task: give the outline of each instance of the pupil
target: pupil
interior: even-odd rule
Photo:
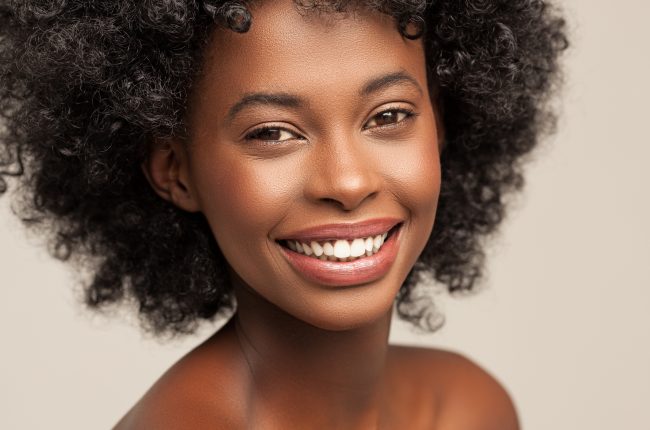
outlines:
[[[380,115],[379,121],[380,125],[384,124],[388,124],[394,122],[396,114],[395,112],[385,112]]]
[[[280,136],[280,130],[278,129],[267,129],[259,132],[256,137],[260,138],[263,140],[279,140]]]

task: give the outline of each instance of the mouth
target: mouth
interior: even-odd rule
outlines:
[[[358,237],[344,238],[324,240],[287,239],[276,241],[284,248],[292,252],[323,261],[342,262],[347,262],[369,257],[378,253],[389,238],[397,232],[403,223],[398,223],[386,231],[373,235]]]
[[[396,259],[403,222],[399,221],[375,223],[371,227],[354,226],[354,231],[345,227],[332,237],[332,232],[312,231],[306,235],[276,241],[286,259],[296,272],[306,279],[321,285],[341,287],[364,284],[380,279],[387,274]]]

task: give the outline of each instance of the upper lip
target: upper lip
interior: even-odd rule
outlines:
[[[401,222],[401,219],[393,218],[376,218],[353,223],[339,223],[327,224],[310,227],[284,235],[280,240],[297,240],[302,242],[362,238],[379,235],[388,231]]]

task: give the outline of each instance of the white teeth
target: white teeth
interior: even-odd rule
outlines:
[[[345,240],[337,240],[334,245],[334,256],[340,259],[348,258],[350,255],[350,251],[351,251],[349,242]]]
[[[355,239],[352,243],[350,247],[350,256],[353,257],[357,257],[361,256],[365,254],[365,243],[364,239]]]
[[[357,258],[367,256],[371,256],[379,251],[387,237],[387,232],[373,237],[359,238],[348,240],[327,241],[323,242],[311,241],[309,244],[287,239],[286,244],[292,251],[316,258],[326,261],[351,261]]]
[[[324,255],[328,256],[334,256],[334,249],[333,245],[329,242],[325,242],[323,246],[323,249]]]
[[[368,252],[372,252],[373,248],[374,242],[372,237],[369,237],[365,239],[365,250]]]
[[[383,235],[376,235],[373,240],[373,244],[375,249],[379,249],[383,243]]]
[[[312,241],[311,244],[311,248],[315,256],[320,257],[322,254],[323,256],[323,248],[321,245],[314,241]]]

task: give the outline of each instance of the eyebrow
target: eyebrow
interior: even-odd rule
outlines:
[[[227,114],[226,119],[227,122],[231,122],[236,115],[244,109],[254,105],[267,105],[283,107],[287,107],[295,109],[302,107],[306,104],[304,100],[298,96],[286,93],[267,93],[259,92],[257,93],[248,94],[244,96],[230,108]]]
[[[287,93],[275,93],[258,92],[245,95],[229,109],[226,118],[226,122],[231,122],[238,113],[246,108],[256,105],[276,106],[297,109],[306,105],[307,103],[304,99],[296,95]],[[385,74],[368,80],[363,86],[359,93],[360,97],[366,97],[393,86],[404,85],[409,85],[415,87],[421,95],[423,91],[416,79],[404,71]]]
[[[415,78],[403,71],[382,75],[372,79],[365,83],[360,93],[361,96],[367,96],[392,86],[408,84],[415,87],[421,95],[423,93],[422,89]]]

